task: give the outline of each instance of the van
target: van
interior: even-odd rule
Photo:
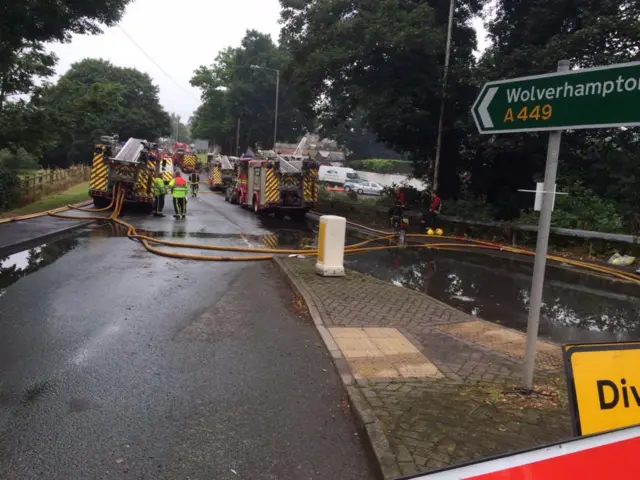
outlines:
[[[360,178],[355,170],[351,168],[343,167],[327,166],[321,165],[319,169],[318,180],[331,185],[343,185],[346,181],[359,182]]]

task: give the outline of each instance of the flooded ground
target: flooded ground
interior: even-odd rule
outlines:
[[[395,174],[383,174],[371,172],[358,171],[358,176],[366,180],[378,183],[383,186],[392,186],[395,184],[406,184],[417,189],[417,190],[422,191],[427,189],[423,181],[415,179],[408,179],[407,175]]]
[[[526,331],[530,285],[533,266],[530,261],[502,258],[470,252],[420,251],[389,251],[350,256],[345,259],[345,266],[392,283],[400,287],[413,289],[427,294],[472,315],[522,331]],[[544,291],[540,334],[557,342],[619,340],[640,339],[640,287],[562,268],[548,267]]]
[[[404,288],[409,288],[422,292],[472,315],[523,331],[526,329],[530,285],[533,264],[530,258],[505,258],[474,252],[391,250],[346,256],[345,266]],[[540,334],[557,342],[640,339],[640,287],[611,280],[601,276],[553,266],[548,268],[545,284]],[[214,233],[206,229],[191,231],[176,223],[171,230],[158,232],[138,230],[143,233],[160,238],[191,243],[218,245],[243,245],[268,248],[309,250],[317,246],[317,222],[301,223],[265,217],[260,219],[262,234]],[[49,242],[0,259],[0,296],[9,285],[52,263],[79,245],[102,237],[125,237],[126,230],[111,224],[91,226]],[[348,236],[347,244],[359,243],[362,239]]]

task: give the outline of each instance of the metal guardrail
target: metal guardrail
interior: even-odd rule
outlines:
[[[553,227],[550,230],[552,234],[592,240],[603,240],[634,244],[640,244],[640,237],[626,234],[618,234],[565,228]],[[508,222],[477,221],[442,215],[439,217],[451,223],[455,223],[507,229],[514,231],[533,232],[538,232],[538,226],[532,225],[526,225]]]
[[[554,235],[585,239],[586,240],[600,240],[631,244],[640,244],[640,236],[600,232],[584,230],[552,227],[550,231]],[[438,217],[446,222],[464,225],[498,228],[512,233],[519,232],[533,232],[537,233],[539,226],[519,224],[510,222],[484,221],[468,220],[463,218],[444,215]],[[330,200],[330,202],[337,203],[347,206],[354,206],[360,209],[373,209],[386,216],[389,207],[381,207],[369,205],[360,205],[349,202],[337,200]],[[420,218],[420,213],[416,211],[409,211],[409,216],[415,218]]]

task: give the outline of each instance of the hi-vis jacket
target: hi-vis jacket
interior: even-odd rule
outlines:
[[[172,180],[169,184],[169,188],[171,189],[173,197],[176,198],[185,198],[188,192],[188,188],[185,180],[181,177],[177,177]]]

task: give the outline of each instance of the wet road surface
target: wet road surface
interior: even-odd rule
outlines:
[[[112,226],[94,226],[3,259],[0,268],[0,473],[0,479],[103,479],[124,478],[159,479],[369,479],[373,476],[346,404],[341,384],[311,322],[296,312],[289,289],[271,263],[200,263],[153,256]],[[308,229],[301,232],[288,221],[262,221],[217,196],[205,195],[189,202],[188,219],[132,217],[137,228],[159,235],[204,243],[253,244],[272,237],[298,243],[313,235]],[[272,223],[282,232],[272,236]]]
[[[37,237],[41,238],[44,236],[54,236],[71,229],[84,225],[86,222],[63,219],[59,219],[48,216],[38,217],[27,221],[23,221],[0,224],[0,252],[7,254],[13,253],[17,250],[21,250],[28,246],[31,247],[36,247],[40,244],[29,245],[29,240]],[[86,215],[80,212],[68,212],[71,214]],[[25,241],[28,245],[22,245]]]

